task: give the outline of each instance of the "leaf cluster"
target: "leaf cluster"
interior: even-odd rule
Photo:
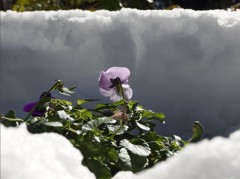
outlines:
[[[190,142],[195,142],[201,139],[202,132],[202,125],[198,122],[195,123],[193,129],[193,136],[189,141],[185,141],[176,135],[171,137],[159,135],[155,130],[155,125],[165,123],[165,115],[162,113],[158,113],[148,110],[141,106],[135,101],[126,101],[122,100],[114,103],[98,104],[92,109],[84,107],[84,103],[90,103],[96,100],[80,99],[74,105],[71,101],[55,98],[43,97],[39,100],[37,108],[45,109],[44,115],[40,117],[32,117],[24,120],[17,118],[13,109],[6,114],[1,116],[1,123],[6,126],[17,126],[22,123],[26,123],[30,132],[34,133],[55,132],[64,136],[84,155],[83,163],[95,174],[98,179],[106,179],[110,178],[120,171],[127,171],[138,172],[142,170],[153,166],[157,163],[166,159],[171,156],[175,155],[179,150]],[[62,94],[68,95],[72,93],[71,88],[64,87],[62,82],[57,81],[51,90],[57,90]]]
[[[12,6],[12,10],[18,11],[22,12],[23,11],[49,10],[61,10],[78,9],[94,11],[100,9],[104,9],[112,11],[120,10],[122,8],[132,8],[145,10],[148,9],[165,9],[170,10],[175,8],[179,8],[199,10],[220,9],[228,9],[233,11],[240,8],[239,1],[229,0],[198,0],[194,1],[190,0],[136,0],[16,0],[14,5]],[[1,10],[5,9],[4,6]]]
[[[105,9],[115,11],[113,10],[118,10],[122,7],[119,0],[17,0],[15,4],[13,5],[12,10],[23,12],[21,11],[27,11],[46,10],[61,10],[78,9],[94,11],[98,9]]]

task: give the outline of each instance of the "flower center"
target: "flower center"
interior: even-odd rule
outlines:
[[[109,88],[112,88],[118,85],[120,81],[121,84],[120,79],[118,76],[117,78],[113,79],[114,78],[110,78],[110,80],[112,84]]]
[[[121,81],[119,77],[118,77],[114,79],[110,78],[110,80],[112,84],[109,88],[113,88],[116,87],[117,92],[120,93],[120,87],[121,89],[120,85],[121,87]]]

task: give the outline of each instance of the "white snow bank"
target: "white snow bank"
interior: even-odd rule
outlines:
[[[94,179],[95,177],[86,167],[81,164],[83,158],[80,152],[72,146],[68,140],[62,136],[53,133],[35,134],[34,135],[27,132],[25,124],[18,129],[12,128],[6,128],[1,125],[1,178],[4,179],[72,179]]]
[[[205,140],[197,144],[193,144],[188,146],[182,150],[179,154],[171,158],[164,162],[158,164],[154,167],[143,172],[137,174],[133,174],[130,172],[119,172],[113,179],[124,179],[128,178],[135,179],[157,179],[161,178],[166,179],[215,179],[239,179],[240,177],[240,138],[240,129],[234,133],[231,134],[229,138],[217,137],[211,140]]]
[[[38,134],[33,135],[28,133],[24,125],[18,129],[1,127],[1,179],[36,179],[40,178],[49,179],[90,179],[95,178],[91,172],[85,167],[81,165],[82,155],[63,137],[57,134],[50,133]],[[239,170],[240,162],[240,130],[239,130],[231,134],[229,138],[216,137],[211,140],[205,140],[196,144],[189,145],[185,148],[177,155],[164,162],[158,164],[154,167],[134,175],[130,172],[120,172],[112,178],[114,179],[124,179],[128,178],[135,179],[147,179],[145,178],[157,179],[161,178],[166,179],[174,179],[172,178],[182,179],[240,179],[240,174]]]
[[[84,11],[32,12],[19,13],[11,12],[1,12],[1,60],[0,99],[1,112],[5,112],[11,108],[17,109],[19,114],[24,104],[36,100],[43,91],[49,88],[55,79],[60,79],[70,86],[78,85],[77,92],[74,98],[102,98],[98,91],[97,79],[100,71],[112,66],[126,66],[132,71],[130,83],[134,91],[133,98],[148,108],[165,113],[167,117],[167,122],[165,126],[159,127],[159,131],[163,134],[176,134],[186,138],[190,137],[192,123],[197,120],[201,121],[205,127],[205,136],[226,135],[240,127],[240,40],[239,36],[240,28],[240,12],[212,11],[175,10],[171,11],[141,11],[124,9],[118,12],[98,11],[93,13]]]

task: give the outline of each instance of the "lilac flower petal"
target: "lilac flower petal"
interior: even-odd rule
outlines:
[[[115,102],[120,100],[123,99],[122,95],[118,93],[117,89],[116,89],[119,82],[118,82],[117,78],[121,79],[120,80],[120,82],[123,88],[124,95],[126,99],[127,100],[131,98],[133,93],[133,92],[129,85],[128,84],[128,77],[130,76],[130,72],[128,68],[124,67],[110,67],[106,72],[102,71],[100,73],[98,81],[99,81],[99,90],[102,95],[108,97],[110,97],[110,100]]]
[[[111,97],[110,96],[110,100],[113,102],[116,102],[122,100],[123,99],[121,95],[120,97],[120,95],[116,93],[116,94]]]
[[[102,88],[99,88],[99,92],[104,96],[106,97],[110,97],[114,95],[116,93],[114,89],[112,88],[109,89],[111,90],[106,90]]]
[[[123,89],[125,97],[127,100],[131,99],[133,94],[133,90],[131,89],[129,85],[122,84]]]
[[[131,99],[133,92],[133,91],[130,87],[129,85],[122,84],[124,85],[122,85],[123,89],[124,95],[126,99],[127,100]],[[110,95],[110,100],[114,102],[118,101],[123,99],[123,98],[120,93],[117,93],[116,89],[114,89],[112,95],[111,97]]]
[[[23,109],[23,111],[28,112],[30,112],[32,109],[37,103],[38,102],[31,102],[33,103],[26,104]]]
[[[101,88],[99,88],[99,90],[102,95],[106,97],[110,97],[110,100],[114,102],[118,101],[122,99],[122,95],[121,97],[120,94],[118,94],[115,88],[110,88],[112,89],[108,91]]]
[[[113,78],[118,78],[116,77],[120,78],[121,82],[123,83],[127,82],[130,75],[130,72],[128,68],[124,67],[113,67],[109,68],[106,72],[107,74],[111,74],[115,77]]]
[[[107,90],[111,89],[109,88],[112,84],[110,78],[111,78],[109,74],[108,74],[103,71],[101,72],[100,73],[99,80],[99,84],[100,88],[102,88],[106,90]]]

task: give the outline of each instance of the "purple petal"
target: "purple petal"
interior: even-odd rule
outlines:
[[[99,92],[104,96],[106,97],[110,97],[114,95],[116,93],[114,88],[110,88],[110,90],[106,90],[102,88],[99,88]]]
[[[109,88],[112,84],[110,78],[112,78],[111,74],[108,74],[103,71],[100,72],[99,81],[99,87],[105,89],[106,90],[110,90],[110,88]]]
[[[33,103],[26,104],[23,109],[23,111],[28,112],[30,112],[32,109],[37,103],[38,102],[31,102]]]
[[[122,85],[123,89],[124,95],[126,99],[127,100],[131,99],[131,98],[133,94],[133,92],[129,85],[122,84],[124,85]],[[110,95],[110,100],[114,102],[122,100],[124,98],[120,95],[122,94],[117,93],[116,89],[114,87],[114,89],[111,96]]]
[[[111,97],[110,96],[110,100],[113,102],[116,102],[122,100],[123,99],[121,95],[120,97],[120,95],[116,93],[116,94]]]
[[[44,115],[45,111],[46,110],[42,110],[38,111],[40,110],[35,110],[32,114],[32,116],[36,116],[40,117]]]
[[[112,67],[110,68],[105,72],[110,75],[110,74],[112,75],[114,79],[118,77],[119,79],[120,77],[121,82],[124,83],[128,82],[128,79],[130,75],[130,70],[128,68],[124,67]]]
[[[131,89],[129,85],[123,85],[125,84],[122,85],[125,97],[127,100],[131,99],[133,94],[133,90]]]
[[[30,103],[24,106],[23,111],[28,112],[29,112],[33,109],[31,108],[35,108],[34,107],[37,103],[38,102],[34,102]],[[35,110],[32,114],[32,116],[39,116],[39,117],[43,116],[43,115],[45,112],[45,110]]]

